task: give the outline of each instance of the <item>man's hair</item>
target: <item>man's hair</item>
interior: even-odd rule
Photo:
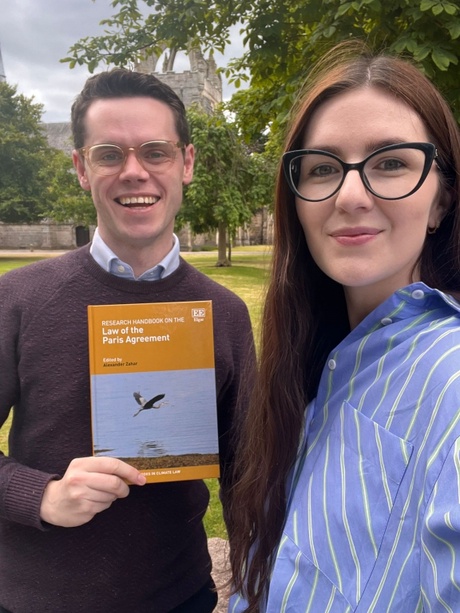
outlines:
[[[190,134],[184,104],[173,90],[152,74],[145,74],[121,68],[117,68],[97,74],[88,78],[81,92],[74,101],[71,110],[71,123],[74,145],[77,150],[85,145],[85,118],[89,107],[95,100],[106,99],[141,97],[149,97],[162,102],[171,108],[174,116],[176,128],[180,141],[186,144],[190,144]]]

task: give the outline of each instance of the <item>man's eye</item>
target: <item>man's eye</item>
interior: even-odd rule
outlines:
[[[146,161],[153,162],[160,162],[168,160],[170,157],[167,152],[161,149],[150,149],[143,151],[142,156]]]
[[[100,159],[109,161],[118,160],[122,159],[122,156],[120,154],[111,152],[113,153],[107,153]]]
[[[95,159],[96,163],[103,164],[112,164],[121,162],[123,159],[123,152],[116,150],[104,150],[95,153]]]

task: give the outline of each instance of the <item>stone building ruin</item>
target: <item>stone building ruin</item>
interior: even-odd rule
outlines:
[[[143,73],[152,74],[171,87],[179,96],[187,109],[194,104],[199,106],[210,115],[222,101],[222,80],[220,75],[217,71],[217,66],[211,53],[206,60],[200,49],[193,48],[189,50],[187,54],[191,69],[175,73],[174,68],[177,58],[177,50],[165,48],[163,55],[162,71],[157,70],[158,63],[161,58],[154,54],[136,64],[135,70]]]

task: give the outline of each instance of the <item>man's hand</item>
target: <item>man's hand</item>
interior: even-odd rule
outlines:
[[[145,477],[136,469],[122,461],[112,457],[86,457],[72,460],[61,480],[51,480],[45,489],[42,501],[40,514],[42,520],[54,525],[65,527],[75,527],[87,523],[98,513],[107,509],[116,499],[128,496],[129,492],[128,484],[144,485],[146,481]]]

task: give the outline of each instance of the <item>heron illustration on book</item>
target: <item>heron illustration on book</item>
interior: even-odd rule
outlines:
[[[160,402],[165,396],[165,394],[160,394],[155,396],[146,402],[145,398],[138,392],[134,392],[133,395],[136,401],[140,406],[139,410],[132,416],[136,416],[142,411],[150,409],[158,409],[165,405],[168,405],[168,401]]]

